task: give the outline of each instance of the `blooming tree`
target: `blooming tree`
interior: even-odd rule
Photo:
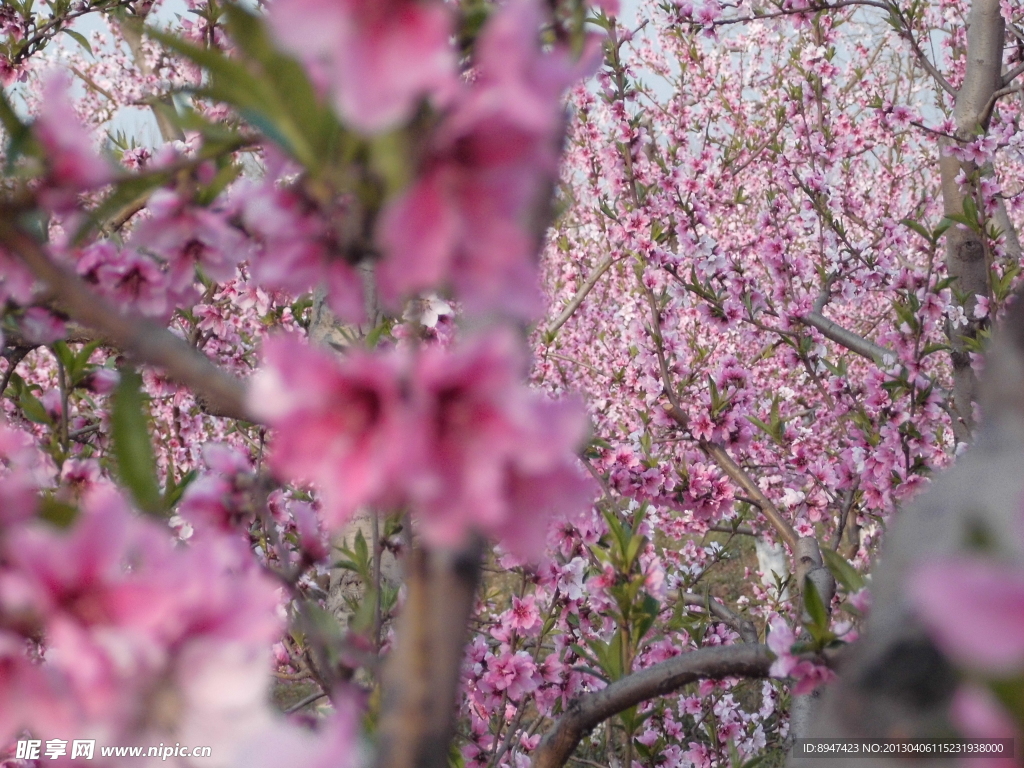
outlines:
[[[795,735],[832,734],[1011,736],[1023,726],[1021,424],[1024,347],[1012,331],[983,358],[994,318],[1024,312],[1011,304],[1020,271],[1024,16],[997,0],[644,3],[629,9],[609,0],[273,0],[260,9],[221,0],[189,0],[186,14],[169,25],[158,1],[18,1],[0,7],[0,121],[5,139],[0,244],[3,347],[0,497],[0,744],[13,767],[40,759],[23,745],[45,742],[48,758],[75,761],[74,743],[172,745],[179,765],[562,766],[573,757],[596,765],[715,766],[781,756]],[[163,141],[148,147],[110,126],[125,109],[149,111]],[[87,39],[74,24],[88,13],[107,26]],[[181,745],[209,745],[213,756],[194,759]]]

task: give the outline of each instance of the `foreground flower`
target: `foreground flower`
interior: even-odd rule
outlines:
[[[452,30],[451,15],[444,3],[418,0],[278,0],[271,8],[270,25],[283,47],[305,63],[315,77],[330,93],[340,116],[355,128],[368,132],[378,131],[410,117],[419,100],[426,96],[445,93],[453,87],[455,80],[455,52],[449,41]]]
[[[364,504],[392,507],[400,500],[397,484],[407,462],[408,415],[403,409],[397,358],[356,352],[341,362],[326,352],[308,346],[290,336],[269,340],[265,347],[265,368],[257,375],[250,394],[251,408],[277,429],[271,460],[273,468],[294,481],[315,483],[322,493],[325,523],[332,528],[340,527]]]
[[[533,558],[543,546],[548,518],[559,511],[570,512],[591,501],[593,488],[574,465],[573,450],[586,435],[586,417],[581,405],[571,402],[554,403],[529,392],[521,383],[524,362],[512,334],[493,333],[454,353],[431,347],[413,358],[398,351],[372,355],[358,352],[342,361],[287,337],[269,342],[266,351],[267,365],[252,388],[251,406],[278,431],[271,456],[272,466],[291,480],[315,483],[323,493],[323,513],[328,527],[342,526],[360,506],[369,505],[385,511],[409,503],[423,535],[433,544],[456,546],[473,530],[497,537],[510,550]]]
[[[381,294],[387,304],[397,307],[403,297],[443,284],[450,285],[470,313],[499,312],[533,319],[543,308],[535,261],[538,233],[532,224],[541,212],[538,207],[557,173],[557,157],[564,116],[563,95],[566,88],[598,65],[601,47],[590,39],[583,58],[574,62],[568,50],[560,46],[543,53],[537,37],[542,12],[538,0],[514,0],[494,14],[477,43],[473,83],[462,89],[448,118],[439,128],[416,182],[383,212],[380,238],[387,254],[378,271]]]
[[[2,551],[4,566],[0,571],[0,612],[7,627],[21,635],[23,647],[44,638],[46,651],[42,666],[27,668],[8,636],[0,652],[0,701],[23,688],[28,677],[38,677],[37,695],[17,707],[17,719],[0,722],[5,729],[30,727],[47,737],[94,733],[110,739],[135,735],[190,735],[225,709],[216,686],[209,685],[213,669],[231,678],[223,690],[250,692],[253,706],[263,706],[263,689],[252,693],[252,684],[268,666],[267,651],[282,629],[276,610],[279,600],[277,585],[255,567],[224,559],[220,549],[207,546],[176,549],[165,528],[134,516],[112,486],[101,484],[88,493],[78,518],[67,532],[40,523],[9,530]]]
[[[767,644],[776,657],[768,673],[774,678],[791,678],[795,681],[792,690],[793,695],[803,695],[811,692],[821,684],[829,682],[835,678],[835,673],[826,667],[816,664],[809,660],[800,658],[792,653],[792,646],[798,641],[793,631],[781,618],[776,616],[770,623]]]
[[[908,586],[908,594],[920,618],[930,630],[940,649],[956,663],[975,670],[995,675],[1009,674],[1024,669],[1024,571],[975,558],[961,558],[925,563],[914,572]]]
[[[69,83],[63,75],[51,75],[44,85],[41,109],[34,125],[34,133],[45,152],[48,166],[47,189],[42,193],[48,205],[57,211],[75,206],[77,192],[106,184],[113,178],[109,164],[97,154],[92,140],[76,114],[69,97]]]

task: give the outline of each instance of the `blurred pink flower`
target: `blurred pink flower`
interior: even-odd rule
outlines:
[[[21,329],[27,339],[37,344],[50,344],[65,337],[66,329],[65,322],[51,312],[41,307],[31,307],[25,311],[21,321]]]
[[[1024,670],[1024,571],[977,558],[960,557],[925,563],[915,570],[908,583],[908,594],[920,618],[931,631],[940,649],[956,663],[984,672],[996,675]]]
[[[48,456],[40,451],[30,434],[0,422],[0,524],[9,524],[27,519],[35,514],[38,502],[37,495],[38,490],[52,484],[56,470]]]
[[[291,336],[268,340],[265,349],[266,364],[254,381],[249,398],[252,409],[276,429],[270,465],[290,479],[317,484],[323,494],[323,511],[326,524],[333,529],[343,525],[360,506],[367,504],[388,506],[400,498],[402,478],[408,464],[408,415],[401,402],[398,362],[396,356],[354,353],[341,362],[329,353],[307,346]]]
[[[146,207],[152,216],[141,222],[132,233],[131,246],[138,250],[147,250],[167,260],[170,288],[178,294],[190,288],[195,280],[195,267],[201,268],[207,277],[218,282],[226,282],[234,277],[237,264],[246,258],[246,241],[241,232],[227,223],[223,212],[192,206],[171,189],[160,189],[152,194]]]
[[[69,97],[69,82],[63,74],[52,74],[44,83],[42,95],[42,105],[33,127],[36,137],[45,151],[49,170],[48,183],[56,188],[50,195],[50,203],[59,208],[75,202],[74,193],[79,191],[104,185],[112,179],[111,166],[97,154],[94,143],[79,119]]]
[[[452,23],[450,11],[443,3],[425,0],[278,0],[270,10],[270,26],[284,48],[306,64],[316,79],[329,90],[338,114],[356,129],[366,132],[378,131],[409,119],[421,98],[437,95],[444,97],[455,85],[455,51],[450,42]]]
[[[966,684],[957,689],[950,707],[950,716],[953,723],[966,738],[981,739],[1014,739],[1017,744],[1018,730],[1012,718],[989,690],[973,684]],[[1011,757],[1001,757],[990,754],[983,757],[967,758],[964,762],[965,768],[1014,768],[1020,765],[1019,760]]]
[[[122,307],[130,307],[141,314],[151,317],[164,318],[171,311],[167,277],[156,262],[148,256],[129,249],[120,250],[110,241],[102,241],[92,244],[83,250],[75,266],[78,273],[88,282],[97,286],[100,292]]]
[[[515,337],[509,332],[484,335],[462,350],[451,352],[432,346],[413,359],[398,350],[374,355],[355,353],[342,360],[289,338],[272,339],[266,346],[266,364],[251,388],[251,407],[276,430],[270,463],[288,479],[316,483],[323,495],[323,515],[329,529],[343,525],[360,505],[368,504],[384,510],[409,502],[424,538],[433,545],[460,546],[472,529],[495,537],[515,554],[534,558],[544,546],[548,519],[556,512],[572,513],[592,500],[593,486],[574,465],[574,450],[586,435],[587,421],[583,406],[571,401],[552,402],[530,392],[521,382],[525,362]]]
[[[501,312],[532,319],[543,310],[534,255],[539,235],[530,224],[539,214],[537,207],[557,172],[558,149],[564,118],[563,91],[598,65],[602,49],[595,39],[589,39],[583,57],[576,62],[562,45],[543,53],[537,35],[542,16],[538,0],[512,0],[493,15],[478,40],[473,82],[463,86],[449,115],[439,127],[417,179],[407,191],[389,204],[382,215],[380,238],[387,256],[377,269],[382,299],[395,308],[404,297],[447,283],[470,313]]]
[[[181,656],[228,646],[267,647],[279,636],[282,624],[275,611],[279,602],[278,586],[251,561],[249,567],[224,556],[225,550],[210,545],[176,549],[166,528],[134,516],[112,485],[97,485],[87,492],[80,512],[71,528],[63,532],[41,523],[11,530],[3,544],[4,569],[0,571],[0,610],[46,639],[46,653],[42,671],[61,680],[63,699],[77,721],[62,730],[69,735],[94,725],[126,730],[173,726],[154,704],[165,686],[171,696],[189,671]],[[43,702],[43,712],[25,716],[45,717],[55,704]]]
[[[830,681],[835,678],[835,673],[826,667],[793,655],[792,648],[797,639],[793,631],[782,618],[776,616],[770,622],[767,644],[776,657],[768,673],[774,678],[793,678],[795,682],[792,689],[793,695],[801,695],[812,692],[819,685]]]
[[[278,188],[270,177],[259,183],[242,183],[236,195],[246,229],[256,242],[250,261],[253,277],[259,285],[269,290],[280,290],[298,295],[322,285],[326,286],[329,306],[340,319],[354,323],[362,322],[365,314],[362,282],[355,269],[336,252],[325,221],[309,203],[293,191]],[[281,158],[274,158],[273,163],[283,165]]]
[[[569,400],[553,402],[530,392],[520,381],[526,365],[520,347],[511,332],[492,332],[453,354],[433,347],[421,351],[412,381],[417,432],[423,440],[415,467],[408,471],[424,537],[436,544],[458,545],[473,527],[494,536],[515,554],[533,558],[543,549],[549,519],[556,512],[573,513],[592,499],[592,485],[574,466],[573,450],[584,440],[588,427],[583,405]]]

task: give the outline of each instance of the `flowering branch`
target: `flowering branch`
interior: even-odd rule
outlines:
[[[745,643],[758,643],[757,629],[753,623],[738,614],[717,598],[693,594],[684,594],[682,598],[684,603],[689,606],[696,606],[705,607],[717,618],[725,623],[737,632]]]
[[[581,740],[600,723],[633,706],[656,697],[667,695],[690,683],[703,679],[720,679],[731,677],[763,678],[768,675],[774,656],[766,645],[745,643],[741,645],[704,647],[666,660],[614,682],[602,690],[584,695],[572,700],[553,728],[545,735],[533,757],[532,768],[559,768],[566,763]]]
[[[59,305],[71,318],[95,330],[110,344],[132,355],[137,361],[161,367],[170,378],[192,389],[209,414],[232,418],[252,420],[245,403],[245,388],[241,382],[215,365],[199,352],[165,328],[149,320],[120,312],[98,296],[76,275],[66,268],[53,262],[39,243],[15,224],[16,212],[7,209],[0,217],[0,244],[20,258],[37,279],[45,283]]]
[[[564,309],[547,327],[544,331],[545,338],[553,338],[558,331],[571,317],[581,305],[587,296],[596,285],[602,275],[608,270],[615,260],[611,253],[597,265]]]
[[[887,535],[886,546],[872,579],[873,609],[861,639],[844,659],[842,675],[825,695],[821,709],[812,720],[808,737],[819,735],[872,737],[898,733],[905,737],[933,736],[948,727],[948,706],[957,683],[956,672],[923,628],[920,611],[908,598],[908,583],[924,562],[936,566],[944,560],[978,552],[970,532],[986,532],[1004,544],[1019,536],[1020,501],[1024,483],[1024,399],[1021,394],[1024,379],[1024,305],[1020,300],[1011,308],[986,357],[985,377],[982,383],[983,414],[975,443],[950,470],[936,477],[929,489],[906,508]],[[961,625],[971,626],[963,611],[966,599],[946,607],[946,615]],[[1021,566],[1022,558],[1019,546],[1000,550],[1003,563]],[[970,630],[976,643],[986,640]]]

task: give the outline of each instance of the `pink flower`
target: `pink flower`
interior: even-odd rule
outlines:
[[[331,241],[329,229],[325,221],[308,202],[294,192],[279,188],[269,179],[260,184],[242,184],[238,199],[246,229],[257,244],[250,261],[254,280],[267,290],[280,290],[298,295],[325,283],[329,306],[338,317],[348,322],[359,323],[365,318],[362,283],[354,268],[346,262]],[[281,158],[272,158],[276,164],[283,165]]]
[[[360,505],[370,504],[391,508],[401,499],[403,478],[409,471],[409,417],[403,404],[397,357],[393,355],[371,355],[355,352],[340,363],[334,356],[306,345],[293,338],[283,337],[269,340],[265,347],[266,366],[257,376],[250,391],[251,408],[277,430],[270,462],[277,471],[294,480],[316,483],[323,493],[324,522],[332,529],[344,524]]]
[[[71,718],[71,707],[67,697],[67,692],[50,672],[31,661],[26,653],[27,644],[24,639],[10,632],[0,630],[0,745],[7,745],[24,727],[35,730],[59,732],[62,727],[66,731]]]
[[[540,623],[540,614],[532,595],[528,595],[523,599],[513,596],[509,624],[514,629],[522,631],[529,631]]]
[[[536,667],[531,656],[525,652],[521,651],[514,654],[507,654],[491,657],[488,661],[488,671],[483,681],[495,690],[508,692],[509,698],[513,701],[519,701],[524,694],[532,692],[539,686],[540,682]]]
[[[35,514],[38,502],[37,493],[39,489],[51,484],[55,469],[49,459],[38,448],[30,435],[0,422],[0,523],[8,524],[24,520]]]
[[[303,61],[330,92],[339,115],[356,129],[366,132],[379,131],[409,118],[421,99],[428,96],[443,96],[455,86],[455,52],[449,40],[452,30],[451,15],[443,3],[413,0],[277,0],[270,12],[271,28],[285,49]]]
[[[0,607],[6,617],[19,617],[19,626],[39,628],[33,635],[45,637],[47,649],[42,671],[59,679],[77,724],[67,724],[61,735],[102,723],[106,728],[143,729],[167,724],[146,721],[156,713],[146,704],[166,693],[194,699],[195,690],[187,678],[203,658],[238,652],[247,657],[270,645],[282,629],[276,613],[278,586],[257,569],[254,562],[224,557],[225,550],[204,545],[175,550],[166,528],[133,516],[111,485],[97,485],[87,494],[78,517],[69,531],[58,531],[40,523],[12,531],[3,548],[5,568],[0,571]]]
[[[587,420],[582,406],[571,401],[553,402],[533,395],[519,382],[524,363],[518,344],[511,333],[495,332],[480,338],[456,354],[429,347],[418,357],[412,383],[416,424],[423,441],[416,467],[408,470],[424,536],[436,544],[458,544],[472,528],[494,535],[515,554],[535,558],[543,547],[551,514],[577,510],[592,498],[592,487],[574,466],[573,452],[587,434]]]
[[[165,259],[169,266],[168,276],[171,289],[179,294],[191,287],[195,279],[195,267],[201,268],[207,277],[221,283],[234,278],[236,265],[246,257],[246,242],[241,233],[225,221],[223,213],[204,208],[191,206],[172,190],[162,189],[151,194],[147,207],[152,216],[138,225],[132,234],[131,245],[138,250],[147,250]]]
[[[0,250],[0,300],[5,301],[10,300],[18,304],[23,305],[30,303],[34,293],[35,278],[26,268],[20,260]]]
[[[65,337],[66,329],[64,322],[54,314],[40,307],[30,307],[25,313],[21,321],[21,329],[28,340],[38,344],[50,344]]]
[[[43,86],[42,105],[34,126],[35,135],[45,151],[49,169],[49,181],[54,187],[67,189],[75,192],[103,185],[112,179],[111,167],[96,153],[93,142],[83,127],[69,99],[67,78],[61,75],[51,75]],[[57,195],[64,204],[70,202],[62,195]]]
[[[768,673],[773,677],[782,678],[790,677],[796,680],[792,690],[794,695],[803,695],[812,691],[821,684],[828,682],[835,678],[835,673],[828,668],[793,655],[792,647],[796,641],[796,635],[781,618],[777,616],[770,621],[767,644],[776,657]]]
[[[951,722],[968,738],[981,739],[1017,739],[1018,731],[1013,719],[989,690],[973,684],[966,684],[957,689],[950,707]],[[967,768],[981,768],[986,765],[995,768],[1012,768],[1019,765],[1019,760],[1012,758],[1003,758],[989,755],[983,758],[979,757],[970,758],[965,761]]]
[[[591,501],[593,485],[575,468],[573,452],[586,433],[587,423],[583,407],[568,401],[555,403],[531,394],[520,381],[523,359],[512,333],[492,333],[455,353],[431,346],[410,362],[400,351],[374,355],[354,353],[342,361],[290,339],[273,339],[266,347],[267,366],[251,388],[251,406],[277,430],[271,465],[289,479],[318,484],[323,494],[324,519],[329,528],[341,525],[364,503],[387,509],[410,502],[422,534],[432,545],[461,546],[471,530],[494,536],[515,555],[536,557],[544,546],[549,518],[557,512],[570,513]]]
[[[589,45],[582,60],[575,63],[564,47],[542,54],[537,38],[541,14],[537,0],[512,0],[492,17],[478,41],[474,82],[462,90],[454,109],[438,130],[418,178],[406,192],[388,205],[382,216],[380,238],[387,256],[377,270],[382,299],[395,308],[403,298],[443,283],[451,286],[470,313],[505,312],[520,317],[534,318],[543,308],[533,256],[539,235],[529,226],[542,196],[556,173],[558,142],[563,118],[562,91],[599,62],[600,46]]]
[[[119,305],[129,307],[146,316],[161,318],[167,317],[170,307],[167,278],[153,259],[129,249],[121,251],[111,242],[103,241],[92,244],[82,252],[76,264],[76,271],[87,281],[97,286],[102,293]]]
[[[5,56],[0,56],[0,84],[4,87],[9,87],[23,76],[23,69],[14,66],[9,58]]]
[[[988,673],[998,675],[1024,669],[1024,571],[974,558],[956,558],[922,564],[912,575],[908,585],[908,593],[919,616],[932,633],[940,648],[956,663]]]

